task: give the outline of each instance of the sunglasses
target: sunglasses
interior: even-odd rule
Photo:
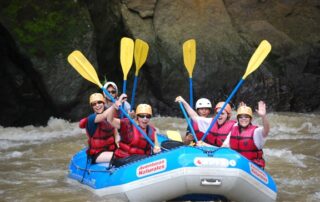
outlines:
[[[150,119],[151,117],[151,115],[147,115],[149,114],[145,115],[139,114],[137,115],[139,118],[143,118]]]
[[[102,101],[98,101],[94,103],[91,103],[92,108],[93,107],[99,104],[103,104],[103,102]]]
[[[116,91],[114,90],[108,91],[110,94],[116,94]]]
[[[237,117],[240,119],[249,119],[251,117],[246,115],[245,115],[241,115]]]

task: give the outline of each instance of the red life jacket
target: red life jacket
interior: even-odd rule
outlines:
[[[227,120],[223,125],[219,127],[217,121],[214,125],[209,132],[209,133],[204,141],[205,142],[212,145],[220,147],[230,132],[233,126],[236,122],[237,121],[231,120]],[[203,137],[204,133],[200,132],[198,128],[198,126],[195,122],[194,127],[194,129],[198,139],[199,140]],[[196,132],[197,131],[199,132]]]
[[[93,156],[105,151],[114,151],[116,148],[115,138],[114,137],[115,129],[109,122],[105,121],[102,122],[96,124],[98,124],[96,131],[93,135],[94,136],[90,136],[87,130],[88,143],[89,149],[88,147],[87,153],[88,155]],[[79,123],[79,127],[81,128],[85,128],[87,124],[88,118],[83,118]]]
[[[86,126],[88,119],[87,117],[82,119],[79,121],[79,128],[80,128],[84,129]]]
[[[220,147],[223,143],[226,138],[230,132],[232,128],[236,122],[235,120],[228,120],[221,126],[219,126],[217,122],[214,125],[209,132],[207,138],[206,138],[209,144],[214,145]]]
[[[114,118],[120,118],[121,114],[121,112],[122,111],[118,110],[114,113]]]
[[[253,137],[254,135],[254,130],[258,127],[253,125],[250,125],[246,128],[240,133],[240,129],[239,126],[237,126],[233,127],[231,131],[230,144],[230,148],[239,152],[239,153],[259,166],[263,168],[265,167],[265,161],[263,158],[263,153],[262,149],[259,149],[255,146]]]
[[[151,151],[151,146],[141,133],[130,123],[129,122],[129,127],[127,127],[123,130],[120,131],[121,139],[119,143],[119,147],[115,152],[115,157],[118,158],[122,158],[127,157],[134,154],[143,155],[150,155]],[[149,138],[153,141],[156,134],[156,129],[153,127],[148,125],[147,128],[147,134]],[[124,138],[123,138],[123,135],[127,137],[129,138]],[[124,142],[126,141],[123,139],[127,139],[128,141]]]

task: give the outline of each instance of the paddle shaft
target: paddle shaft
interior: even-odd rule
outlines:
[[[195,142],[198,142],[198,140],[196,136],[195,132],[193,128],[190,120],[189,117],[188,117],[183,105],[180,101],[179,104],[179,105],[183,113],[186,120],[191,131],[192,136],[193,135]]]
[[[131,110],[131,112],[134,107],[134,103],[136,88],[137,88],[138,76],[135,76],[134,79],[134,83],[132,92],[131,103],[131,108],[130,106]]]
[[[126,88],[127,80],[123,80],[123,94],[127,93],[126,92]],[[120,118],[123,118],[123,111],[120,115]],[[124,102],[122,105],[123,109],[124,107]]]
[[[230,101],[235,94],[243,83],[244,81],[244,79],[241,79],[238,83],[237,85],[231,93],[220,110],[211,123],[209,127],[203,136],[201,140],[203,141],[207,136],[209,132],[213,126],[216,122],[219,117],[224,110],[226,106]]]
[[[155,146],[151,139],[146,135],[146,134],[136,123],[126,112],[121,105],[119,108],[124,116],[126,116],[129,120],[138,130],[144,137],[152,146],[153,147]],[[104,87],[101,88],[103,91],[114,104],[116,101],[109,93]]]
[[[126,92],[126,88],[127,80],[123,80],[123,94],[127,93]]]
[[[190,77],[189,80],[189,103],[192,109],[193,107],[194,109],[193,102],[193,86],[192,77]]]

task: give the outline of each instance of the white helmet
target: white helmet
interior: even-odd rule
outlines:
[[[195,108],[196,108],[196,110],[200,108],[210,108],[211,110],[212,106],[210,100],[209,100],[206,98],[201,98],[197,100]]]
[[[104,85],[104,87],[107,91],[107,89],[110,85],[115,89],[116,93],[116,96],[118,94],[118,90],[117,86],[114,82],[110,81],[108,83],[107,81]],[[105,93],[104,94],[106,97]]]

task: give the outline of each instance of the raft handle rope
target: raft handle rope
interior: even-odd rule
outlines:
[[[215,152],[217,152],[219,150],[224,149],[228,149],[225,147],[218,147],[215,149],[214,150],[210,149],[209,150],[204,147],[195,147],[198,149],[202,151],[209,156],[213,157]]]
[[[74,167],[76,167],[77,170],[87,171],[88,173],[93,172],[104,172],[113,173],[113,171],[107,170],[101,170],[87,169],[87,167],[85,168],[83,168],[75,164],[74,161],[71,161],[71,162]]]
[[[81,182],[82,184],[86,173],[88,164],[91,164],[91,157],[90,159],[88,155],[87,157],[85,171],[83,173],[82,180],[81,178]]]

